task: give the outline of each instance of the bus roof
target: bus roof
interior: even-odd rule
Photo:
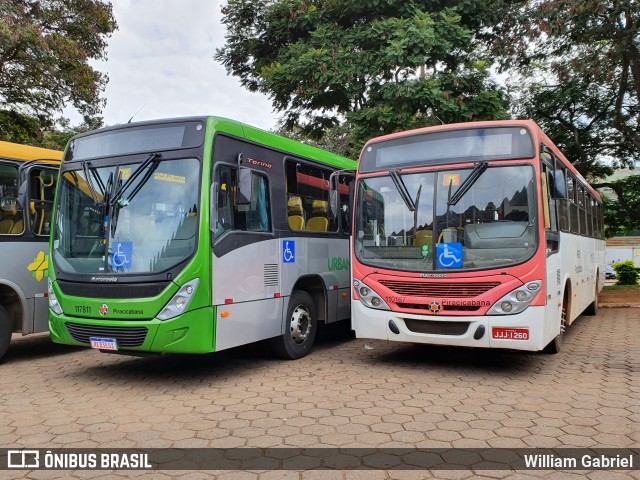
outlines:
[[[21,161],[26,161],[37,160],[44,161],[48,163],[60,163],[63,152],[61,151],[36,147],[8,142],[0,141],[0,157]]]
[[[601,196],[585,179],[537,124],[534,120],[500,120],[457,123],[426,127],[389,134],[373,138],[366,142],[362,152],[364,152],[367,146],[372,143],[427,133],[451,130],[461,130],[471,128],[494,127],[516,127],[521,126],[529,128],[534,136],[539,140],[543,140],[549,146],[553,148],[554,152],[560,159],[565,167],[577,177],[587,188],[595,198],[601,201]]]
[[[202,116],[198,117],[187,117],[169,118],[116,125],[80,134],[71,139],[86,137],[93,134],[141,126],[194,121],[200,121],[220,132],[241,138],[294,155],[312,159],[335,167],[347,169],[355,169],[358,163],[354,160],[349,159],[297,141],[227,118],[215,116]]]

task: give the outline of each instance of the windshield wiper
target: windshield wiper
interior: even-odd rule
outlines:
[[[145,173],[143,178],[138,183],[124,204],[128,203],[139,191],[149,179],[158,166],[160,154],[156,152],[151,154],[131,175],[118,189],[111,200],[110,204],[115,204],[119,202],[124,193],[133,183],[138,176],[151,164],[154,164]]]
[[[96,175],[94,171],[88,165],[87,161],[82,161],[81,165],[86,181],[88,187],[93,200],[96,205],[100,205],[101,203],[99,200],[98,194],[96,190],[91,177]],[[104,186],[100,180],[100,186],[104,189]],[[93,178],[99,178],[98,176]],[[104,193],[103,189],[102,193]]]
[[[479,178],[482,174],[488,167],[488,163],[484,161],[477,164],[473,169],[470,174],[460,186],[456,191],[452,198],[450,188],[447,202],[448,206],[452,205],[456,205],[459,201],[468,191]],[[451,181],[450,184],[451,187]]]
[[[137,194],[158,167],[160,154],[156,152],[150,155],[133,173],[124,183],[120,183],[120,179],[112,184],[117,190],[109,201],[109,211],[111,231],[111,236],[114,236],[116,231],[120,208],[127,205]],[[135,180],[145,169],[147,169],[143,176],[140,180],[127,199],[122,199],[124,192],[132,185]]]
[[[412,198],[411,198],[404,182],[396,170],[390,170],[390,175],[393,182],[400,195],[405,203],[410,212],[415,212],[416,208],[415,204]]]

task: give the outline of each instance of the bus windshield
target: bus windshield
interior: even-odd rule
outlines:
[[[407,174],[400,175],[409,197],[415,200],[415,208],[411,211],[391,175],[368,177],[360,180],[358,187],[355,251],[359,261],[370,266],[402,271],[458,271],[493,268],[521,263],[533,255],[537,248],[534,170],[529,165],[488,167],[480,162],[479,167]]]
[[[127,181],[142,163],[133,163],[125,165],[85,168],[63,172],[57,200],[56,223],[53,245],[53,256],[57,266],[62,270],[71,273],[153,273],[167,269],[193,254],[196,248],[200,165],[196,158],[160,161],[151,172],[150,176],[140,175],[133,179],[113,204],[109,200]]]

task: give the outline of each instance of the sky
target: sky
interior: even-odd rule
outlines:
[[[216,48],[223,47],[225,29],[221,22],[220,1],[186,0],[111,0],[114,15],[119,28],[108,40],[107,62],[92,62],[93,67],[109,76],[109,81],[103,95],[107,102],[103,112],[105,125],[125,123],[135,114],[134,121],[197,115],[216,115],[230,118],[267,130],[274,129],[278,118],[266,96],[245,90],[235,77],[227,76],[225,68],[213,59]],[[80,117],[70,112],[65,112],[75,125],[80,122]]]

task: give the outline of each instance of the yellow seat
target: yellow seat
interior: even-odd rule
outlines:
[[[303,210],[302,199],[298,196],[291,196],[288,200],[288,218],[289,226],[291,230],[304,230],[305,226],[305,220],[303,214]]]
[[[303,230],[304,228],[304,217],[297,215],[293,215],[288,217],[288,221],[290,229],[293,230]]]
[[[9,219],[5,219],[1,221],[0,222],[0,234],[8,234],[10,233],[12,229],[14,224],[13,220]]]
[[[21,234],[23,231],[24,224],[23,220],[20,220],[16,221],[11,229],[10,234]]]
[[[312,216],[307,222],[306,230],[313,231],[327,231],[329,223],[327,215],[328,213],[328,202],[321,200],[314,200],[312,204]]]

